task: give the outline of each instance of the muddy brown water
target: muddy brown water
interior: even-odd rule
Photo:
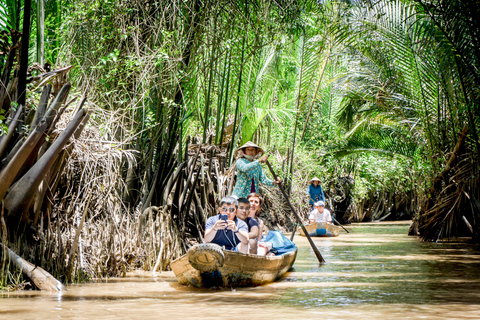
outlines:
[[[298,236],[294,239],[299,249],[294,269],[278,282],[255,288],[204,290],[178,285],[172,272],[164,272],[154,275],[148,272],[132,273],[122,279],[110,279],[106,282],[72,285],[65,292],[58,294],[31,291],[0,294],[0,319],[230,319],[383,319],[480,319],[480,257],[478,246],[464,243],[422,243],[417,238],[406,236],[410,222],[385,223],[355,224],[347,227],[351,233],[342,230],[338,238],[314,238],[315,242],[327,263],[320,266],[306,239]]]

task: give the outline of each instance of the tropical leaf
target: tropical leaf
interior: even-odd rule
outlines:
[[[6,30],[13,29],[18,30],[19,26],[19,18],[17,10],[17,0],[0,0],[0,29]]]
[[[395,123],[391,123],[388,119],[383,119],[387,122],[379,121],[375,123],[364,120],[360,122],[349,132],[345,135],[346,141],[340,145],[330,146],[325,151],[338,157],[342,157],[357,153],[372,152],[384,155],[398,155],[413,159],[418,149],[418,144],[412,135],[403,131],[401,127],[395,127]]]

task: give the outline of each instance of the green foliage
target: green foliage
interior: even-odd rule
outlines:
[[[295,155],[296,169],[309,174],[322,171],[333,181],[335,176],[353,174],[359,179],[356,195],[360,199],[375,190],[393,190],[391,181],[400,181],[398,185],[407,190],[413,186],[400,183],[405,175],[416,177],[421,184],[439,169],[455,143],[457,134],[467,119],[473,129],[478,127],[478,86],[472,85],[478,77],[475,58],[468,46],[476,36],[464,18],[450,30],[447,22],[438,21],[440,1],[429,7],[421,1],[379,1],[375,2],[301,1],[285,7],[271,0],[220,3],[214,1],[208,6],[199,6],[197,1],[159,1],[146,6],[142,1],[88,1],[48,2],[47,23],[55,31],[46,54],[64,64],[77,65],[71,74],[73,82],[90,92],[91,98],[107,110],[125,115],[124,133],[134,135],[141,131],[145,140],[155,136],[154,128],[180,107],[183,140],[189,135],[203,136],[205,142],[210,135],[217,145],[226,145],[227,128],[234,133],[231,147],[252,140],[278,150],[285,156],[293,147],[293,140],[297,141]],[[462,4],[445,6],[447,18],[454,19]],[[467,38],[456,41],[461,30],[466,30]],[[53,15],[61,6],[62,15]],[[315,166],[310,168],[308,157]]]
[[[18,10],[18,2],[21,0],[0,0],[0,30],[9,30],[13,29],[15,30],[19,30],[20,22],[20,18]]]
[[[0,136],[7,134],[8,130],[8,127],[5,122],[5,118],[4,114],[5,110],[1,110],[0,115]]]

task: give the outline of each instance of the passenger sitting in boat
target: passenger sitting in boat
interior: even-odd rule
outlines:
[[[249,238],[249,252],[253,254],[257,254],[257,238],[259,234],[259,229],[258,222],[253,218],[248,216],[250,212],[250,203],[248,199],[244,198],[238,198],[238,207],[237,211],[236,216],[247,224],[249,233],[248,232]]]
[[[224,197],[220,202],[219,214],[208,218],[205,227],[205,242],[211,242],[223,246],[228,250],[237,250],[237,244],[239,252],[248,253],[248,228],[245,222],[237,218],[236,215],[238,204],[236,199],[232,197]]]
[[[261,196],[257,193],[250,193],[247,198],[250,203],[250,210],[249,217],[253,218],[258,224],[259,229],[258,233],[257,242],[261,240],[263,235],[264,223],[258,216],[259,216],[261,210],[261,206],[263,202],[263,200]]]
[[[309,214],[309,219],[310,223],[321,222],[325,222],[330,224],[332,223],[332,219],[331,214],[329,210],[324,208],[325,207],[325,203],[323,201],[319,201],[313,204],[315,209]]]

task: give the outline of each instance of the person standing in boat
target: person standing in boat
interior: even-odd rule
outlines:
[[[310,223],[320,222],[324,222],[330,224],[332,224],[332,219],[333,221],[330,211],[327,209],[325,209],[325,204],[323,201],[319,201],[313,204],[315,209],[309,214],[309,219]]]
[[[259,231],[258,232],[257,243],[262,239],[264,224],[263,220],[259,218],[259,216],[263,202],[263,200],[261,196],[257,193],[250,193],[247,198],[250,204],[250,210],[249,217],[255,220],[258,224]]]
[[[248,253],[248,245],[249,239],[248,232],[248,228],[245,222],[236,217],[236,213],[238,206],[237,200],[233,197],[224,197],[220,202],[219,214],[208,218],[205,227],[205,242],[210,243],[214,243],[224,247],[227,250],[237,250],[244,253]]]
[[[270,186],[274,186],[282,181],[280,179],[273,181],[267,178],[262,168],[261,163],[265,163],[268,159],[268,155],[264,155],[264,150],[252,142],[249,141],[242,146],[236,151],[237,157],[236,163],[237,179],[232,195],[238,198],[246,197],[253,192],[259,192],[259,183]]]
[[[248,199],[244,198],[240,198],[236,201],[238,201],[238,207],[236,215],[238,218],[246,223],[248,227],[249,245],[249,252],[252,254],[257,254],[257,240],[259,233],[259,226],[257,220],[249,216],[250,212],[250,203]]]
[[[314,177],[314,178],[310,180],[310,184],[308,187],[307,194],[309,197],[310,210],[312,211],[314,206],[314,203],[320,201],[325,201],[323,190],[320,184],[320,180],[316,177]]]

